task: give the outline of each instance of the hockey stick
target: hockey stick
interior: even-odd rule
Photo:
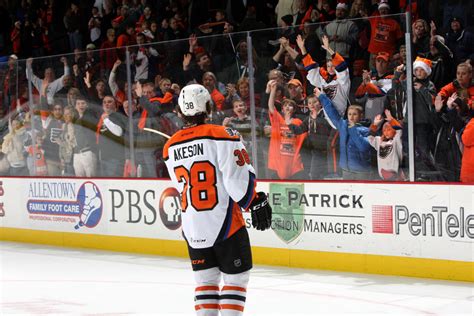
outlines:
[[[168,139],[169,139],[172,137],[168,135],[159,131],[154,129],[148,128],[144,127],[146,128],[143,128],[143,130],[157,134],[162,136]]]

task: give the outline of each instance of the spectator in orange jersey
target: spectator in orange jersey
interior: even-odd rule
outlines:
[[[462,137],[462,141],[464,145],[464,150],[462,159],[461,170],[461,182],[465,182],[474,183],[474,119],[471,119],[464,130]]]
[[[373,121],[376,116],[383,113],[387,96],[387,92],[392,88],[392,81],[393,75],[388,67],[390,59],[389,53],[385,52],[380,52],[376,58],[376,71],[372,73],[366,70],[363,71],[362,77],[363,81],[356,91],[355,96],[357,102],[364,105],[365,118]]]
[[[296,104],[293,100],[285,99],[282,103],[282,115],[275,108],[275,99],[277,88],[277,82],[273,80],[269,81],[270,90],[270,94],[268,102],[269,113],[271,124],[271,135],[268,159],[268,168],[276,172],[278,179],[296,179],[304,177],[303,169],[304,169],[300,153],[303,142],[307,134],[296,135],[290,130],[289,125],[293,124],[298,126],[302,124],[301,119],[293,118],[296,108]]]
[[[472,73],[472,66],[468,63],[462,63],[457,66],[456,79],[452,82],[442,88],[438,94],[443,100],[444,103],[453,93],[457,92],[458,96],[467,103],[470,109],[474,109],[474,86],[472,83],[473,74]]]
[[[399,23],[391,17],[384,16],[390,14],[390,6],[386,1],[382,0],[378,6],[378,12],[375,12],[369,20],[371,27],[371,35],[368,50],[371,54],[371,62],[379,52],[386,52],[392,55],[396,51],[398,43],[404,38]]]
[[[44,138],[44,134],[40,131],[35,130],[32,135],[35,139],[35,146],[31,145],[25,147],[26,151],[33,161],[34,166],[32,170],[30,170],[30,175],[35,176],[47,176],[48,173],[45,156],[45,151],[43,147]]]

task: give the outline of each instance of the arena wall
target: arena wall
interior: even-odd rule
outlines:
[[[474,282],[474,186],[451,184],[408,184],[321,182],[260,182],[258,189],[268,193],[274,212],[272,230],[261,232],[250,228],[250,215],[244,212],[253,247],[254,263],[259,264],[305,268],[430,278]],[[0,183],[0,240],[161,255],[187,257],[187,250],[180,231],[181,220],[178,193],[167,180],[135,180],[42,178],[1,178]]]

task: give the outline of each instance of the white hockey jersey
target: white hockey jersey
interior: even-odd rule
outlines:
[[[250,163],[250,159],[241,141],[238,133],[231,129],[216,125],[204,124],[180,130],[169,139],[165,145],[163,152],[163,156],[173,183],[181,195],[182,205],[182,225],[184,236],[192,248],[205,248],[212,247],[216,241],[228,238],[245,225],[241,208],[247,209],[254,197],[256,183],[254,170]]]
[[[393,172],[398,175],[399,169],[402,162],[403,156],[403,147],[401,138],[402,136],[402,132],[400,124],[395,120],[391,120],[390,124],[397,127],[395,135],[393,139],[385,140],[380,136],[375,136],[369,135],[368,140],[370,144],[377,152],[377,163],[379,175],[383,180],[384,178],[382,170]]]
[[[332,62],[335,67],[336,76],[330,76],[326,69],[319,66],[319,64],[313,60],[309,54],[305,55],[303,59],[303,63],[308,73],[306,77],[311,84],[316,87],[323,90],[323,91],[330,99],[337,110],[341,117],[344,117],[349,100],[349,95],[351,83],[350,79],[348,66],[343,57],[336,52],[332,58]]]

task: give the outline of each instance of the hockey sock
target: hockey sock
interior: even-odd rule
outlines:
[[[219,301],[221,313],[222,316],[238,316],[243,315],[245,305],[246,297],[246,290],[249,279],[249,273],[251,272],[247,271],[242,273],[236,274],[224,274],[224,285],[221,290],[220,295],[220,301]]]
[[[212,268],[206,270],[196,271],[194,275],[197,285],[195,291],[195,307],[196,315],[201,316],[219,316],[219,292],[220,272],[218,268]]]

